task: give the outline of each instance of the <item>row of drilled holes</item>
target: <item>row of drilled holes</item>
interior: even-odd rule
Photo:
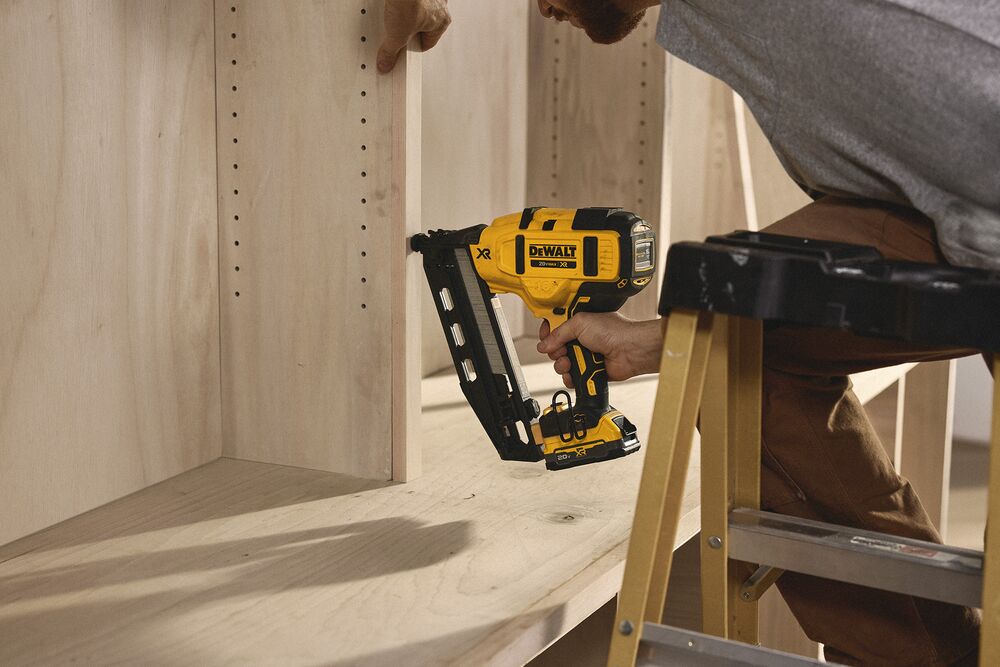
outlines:
[[[360,201],[363,206],[367,206],[368,200],[367,195],[362,197]],[[367,167],[360,172],[362,179],[367,179]],[[363,43],[367,43],[367,36],[363,33],[359,39]],[[361,98],[367,98],[367,92],[363,88],[360,92]],[[367,125],[367,118],[363,115],[360,122],[363,126]],[[367,284],[367,277],[363,274],[360,279],[362,284]],[[367,232],[367,224],[361,224],[361,232]],[[367,70],[367,63],[362,62],[360,66],[362,70]],[[361,150],[364,154],[367,150],[367,145],[362,143]],[[363,261],[367,256],[367,252],[362,249],[361,254]],[[367,304],[363,301],[360,306],[363,310],[367,309]],[[361,8],[360,12],[363,16],[367,14],[366,8]]]
[[[551,173],[552,189],[551,193],[552,201],[551,206],[557,206],[558,188],[558,149],[559,135],[558,112],[559,108],[558,104],[559,100],[559,74],[561,61],[559,55],[555,55],[553,62],[553,90],[552,103],[553,113],[552,120],[553,120],[551,137],[552,143],[552,166]],[[560,38],[554,38],[555,54],[559,53]]]
[[[234,81],[231,87],[233,93],[238,92],[238,85],[235,81],[235,69],[234,72]],[[233,193],[234,197],[238,197],[239,191],[234,179],[234,186]],[[239,62],[235,57],[231,59],[231,65],[235,68]],[[238,223],[240,219],[239,213],[234,213],[233,218],[234,222]],[[230,12],[233,14],[237,13],[237,5],[230,6]],[[235,31],[230,34],[230,40],[236,40],[238,35]],[[232,166],[234,171],[238,171],[239,167],[239,162],[234,162]],[[232,139],[233,144],[239,144],[239,137],[234,135]],[[234,241],[234,247],[240,247],[240,241],[237,237]],[[231,113],[234,119],[238,118],[238,112],[234,110]],[[234,268],[235,273],[240,271],[240,265],[236,264]],[[240,290],[234,292],[235,297],[240,297]],[[239,201],[234,198],[234,202]]]
[[[234,81],[231,87],[233,93],[238,92],[239,85]],[[239,187],[234,185],[233,194],[235,198],[239,196]],[[360,199],[362,205],[367,205],[368,201],[367,195]],[[237,5],[232,5],[229,10],[233,14],[237,13]],[[234,171],[239,171],[239,162],[234,162],[232,166]],[[238,34],[233,31],[230,35],[231,40],[237,40]],[[367,43],[367,36],[362,34],[359,40],[363,43]],[[362,116],[360,120],[362,125],[367,125],[367,117]],[[367,97],[367,91],[363,89],[359,92],[362,98]],[[368,175],[364,168],[361,172],[361,178],[366,179]],[[233,215],[234,222],[240,222],[240,217],[238,213]],[[233,144],[239,144],[239,136],[234,136],[232,140]],[[239,63],[234,57],[230,62],[234,68]],[[238,238],[233,240],[235,248],[241,246]],[[234,110],[230,113],[234,119],[238,118],[238,112]],[[361,284],[367,284],[367,276],[361,276]],[[360,148],[363,153],[367,151],[367,144],[362,144]],[[362,62],[360,66],[362,70],[367,70],[367,63]],[[367,15],[367,8],[362,8],[359,12],[363,15]],[[367,258],[366,250],[361,250],[361,258]],[[234,272],[238,273],[241,269],[238,263],[234,268]],[[367,231],[367,224],[361,224],[361,231]],[[367,309],[367,303],[361,302],[361,309]],[[240,298],[240,291],[236,290],[234,294],[236,298]]]
[[[552,147],[552,167],[550,176],[552,185],[551,195],[554,205],[558,195],[558,181],[559,105],[560,58],[557,54],[553,60],[552,131],[551,135]],[[640,98],[639,102],[642,112],[639,123],[640,129],[639,136],[638,165],[643,168],[645,164],[647,142],[645,112],[647,107],[647,85],[646,76],[648,64],[648,21],[643,21],[642,26],[644,32],[642,46],[643,50],[641,65]],[[554,38],[555,54],[559,53],[560,38]],[[638,186],[643,186],[646,180],[641,175],[637,180]],[[640,193],[637,199],[637,204],[641,205],[645,202]]]
[[[646,79],[648,60],[648,41],[649,37],[648,30],[648,20],[642,22],[643,35],[641,63],[640,100],[641,113],[639,123],[640,128],[639,135],[638,165],[640,166],[639,173],[643,174],[645,161],[647,139],[646,122],[647,96],[647,83]],[[636,181],[640,188],[636,203],[641,207],[644,202],[642,195],[643,186],[645,181],[641,174]],[[636,211],[642,216],[642,210]]]

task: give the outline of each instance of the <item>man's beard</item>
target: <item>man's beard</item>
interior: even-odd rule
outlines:
[[[583,28],[592,41],[602,44],[611,44],[622,40],[638,26],[645,14],[645,9],[633,14],[627,13],[616,6],[612,0],[570,0],[566,3],[568,11],[576,17]]]

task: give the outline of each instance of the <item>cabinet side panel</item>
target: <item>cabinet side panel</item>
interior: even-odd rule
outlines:
[[[224,451],[226,456],[340,472],[367,478],[388,479],[392,473],[394,304],[405,233],[397,197],[405,196],[404,173],[394,167],[394,142],[406,137],[394,123],[401,122],[406,89],[398,85],[405,68],[388,76],[377,75],[375,58],[382,29],[382,3],[375,0],[304,1],[236,0],[216,3],[219,154]]]
[[[14,539],[216,458],[220,455],[219,334],[213,31],[211,3],[206,0],[127,2],[123,0],[96,3],[0,2],[0,164],[0,439],[0,544]]]
[[[527,151],[527,124],[529,113],[527,87],[528,12],[537,13],[534,7],[525,2],[466,2],[449,5],[455,23],[439,44],[423,56],[423,198],[422,217],[428,227],[452,229],[491,223],[494,218],[525,208],[528,161],[535,151]],[[429,289],[421,284],[423,338],[422,369],[425,375],[454,367]],[[517,296],[500,296],[512,332],[516,335],[524,330],[524,319],[532,317]]]

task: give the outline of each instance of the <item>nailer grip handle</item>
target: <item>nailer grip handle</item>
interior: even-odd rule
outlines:
[[[570,374],[576,393],[575,406],[577,410],[593,410],[600,416],[609,410],[609,398],[608,381],[603,354],[595,353],[585,347],[576,339],[567,344],[568,357],[570,361]]]

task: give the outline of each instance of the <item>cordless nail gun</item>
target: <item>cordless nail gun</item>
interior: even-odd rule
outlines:
[[[413,236],[410,247],[423,254],[424,268],[459,377],[461,388],[503,460],[545,461],[547,469],[554,470],[620,457],[637,451],[640,445],[635,426],[609,403],[608,381],[603,357],[572,340],[567,347],[576,400],[565,391],[557,391],[543,413],[527,389],[497,293],[517,293],[536,316],[547,320],[553,329],[578,312],[614,312],[651,281],[655,268],[655,235],[650,226],[632,212],[610,208],[554,209],[533,208],[499,218],[492,223],[454,231],[439,230]]]

